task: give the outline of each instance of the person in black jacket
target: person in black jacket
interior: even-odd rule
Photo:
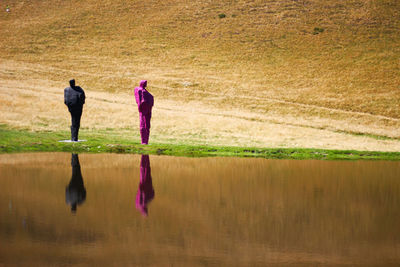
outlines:
[[[75,85],[75,79],[69,80],[70,86],[64,89],[64,102],[68,107],[68,109],[71,115],[71,141],[78,141],[78,134],[80,126],[80,122],[84,103],[85,103],[85,93],[81,87]]]

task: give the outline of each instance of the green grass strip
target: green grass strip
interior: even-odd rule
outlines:
[[[137,136],[133,138],[129,136],[119,135],[114,130],[106,131],[82,131],[80,137],[87,140],[86,142],[72,143],[57,142],[69,137],[69,132],[33,132],[25,130],[8,129],[6,125],[0,125],[0,153],[37,152],[64,152],[87,153],[120,153],[151,154],[196,157],[212,156],[255,157],[274,159],[307,159],[330,160],[400,160],[400,152],[359,151],[351,150],[335,150],[300,148],[263,148],[241,147],[210,146],[179,144],[170,144],[152,143],[148,145],[141,145]]]

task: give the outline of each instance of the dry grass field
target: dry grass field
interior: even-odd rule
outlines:
[[[176,0],[123,1],[31,0],[9,0],[10,13],[5,12],[5,6],[1,5],[0,20],[0,122],[16,128],[46,131],[68,129],[69,123],[68,113],[63,103],[63,91],[72,77],[84,88],[88,97],[82,120],[83,130],[110,129],[115,133],[137,137],[138,118],[132,94],[133,89],[141,79],[149,79],[149,89],[156,98],[152,123],[152,140],[159,142],[266,147],[304,147],[367,150],[400,151],[400,2],[396,0],[297,0],[252,0],[198,1]]]

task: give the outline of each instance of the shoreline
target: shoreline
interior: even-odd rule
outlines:
[[[308,159],[325,160],[389,160],[400,161],[400,152],[363,151],[351,150],[316,149],[310,148],[266,148],[223,146],[195,145],[183,144],[152,143],[148,145],[141,145],[139,141],[134,139],[129,140],[114,136],[107,137],[88,131],[82,131],[81,139],[89,140],[84,142],[58,142],[69,136],[69,132],[33,132],[25,130],[17,130],[8,128],[6,125],[0,125],[0,153],[47,152],[65,152],[88,153],[113,153],[162,155],[192,157],[253,157],[271,159],[291,159],[304,160]]]

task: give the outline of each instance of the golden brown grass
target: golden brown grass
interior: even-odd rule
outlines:
[[[156,99],[152,132],[153,140],[174,142],[179,141],[227,145],[280,146],[381,150],[399,151],[400,125],[400,2],[393,0],[338,1],[307,0],[301,1],[186,1],[180,0],[126,1],[46,1],[10,1],[11,13],[0,12],[0,65],[1,123],[38,130],[65,129],[68,125],[68,114],[62,102],[62,90],[72,76],[87,91],[88,99],[82,126],[90,129],[109,128],[127,129],[134,134],[137,129],[137,116],[131,92],[141,78],[146,78]],[[353,136],[348,133],[358,133],[396,138],[391,140],[377,140],[365,136]],[[323,28],[324,32],[316,34],[314,28]],[[223,13],[226,18],[218,18]]]

